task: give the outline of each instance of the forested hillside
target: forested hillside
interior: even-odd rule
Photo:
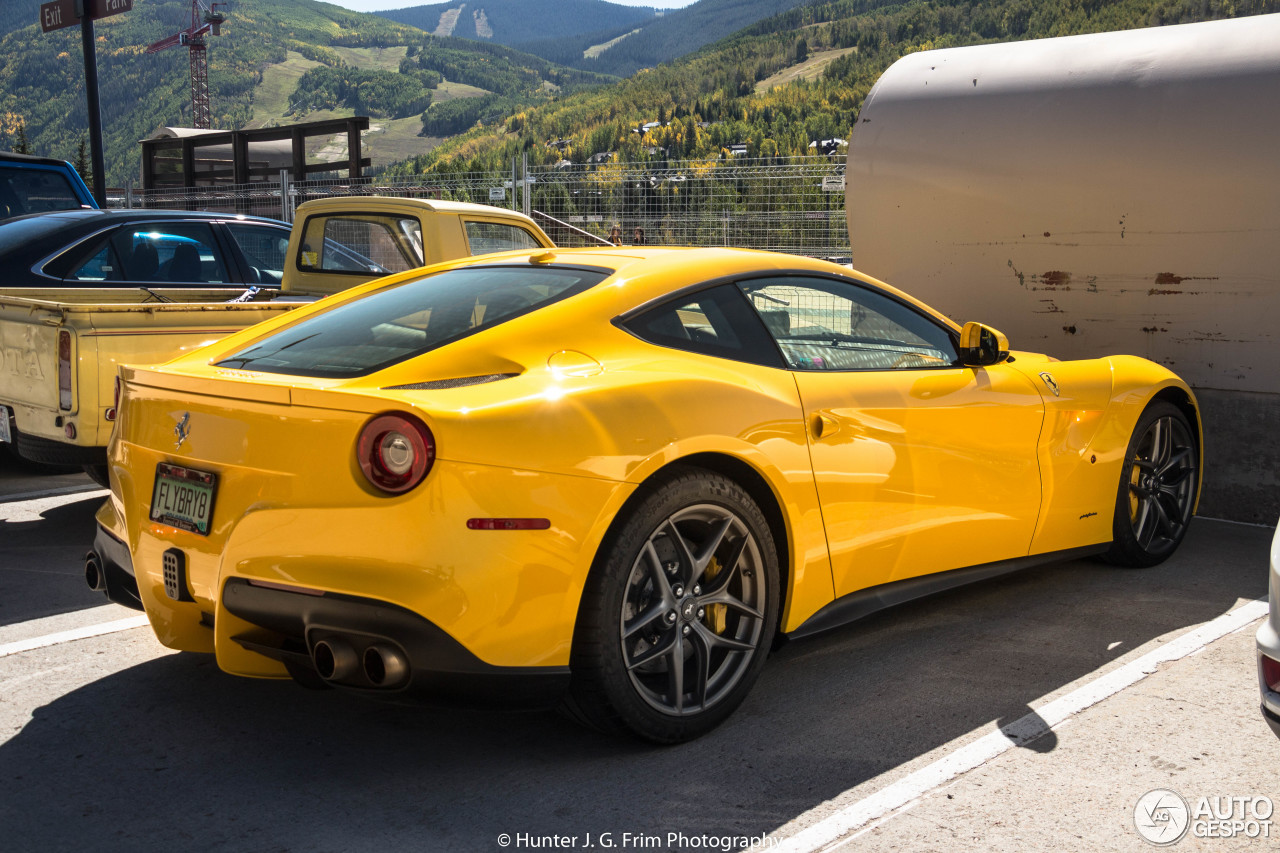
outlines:
[[[807,0],[700,0],[682,9],[670,10],[661,17],[652,20],[594,57],[583,58],[580,46],[567,39],[549,39],[521,44],[521,48],[555,62],[626,78],[639,70],[679,58],[736,33],[753,24],[804,4]],[[597,43],[605,39],[596,36]]]
[[[243,125],[252,115],[253,93],[266,65],[284,61],[287,49],[336,68],[343,64],[333,46],[414,44],[421,40],[421,32],[375,16],[357,13],[313,0],[261,0],[232,4],[220,37],[209,39],[209,77],[213,126],[227,129]],[[138,141],[159,125],[191,123],[188,51],[178,48],[146,55],[145,46],[190,25],[190,0],[139,0],[130,11],[95,22],[108,184],[119,185],[138,176]],[[0,11],[0,148],[12,147],[14,127],[22,123],[32,152],[72,159],[87,130],[79,27],[43,34],[37,24],[36,4],[2,0]],[[21,17],[13,13],[17,6],[23,6]]]
[[[455,2],[380,11],[378,15],[434,34],[487,41],[512,46],[545,39],[571,39],[580,44],[576,37],[610,31],[625,31],[655,18],[656,10],[648,7],[628,6],[597,0],[455,0]]]
[[[453,37],[484,40],[511,46],[558,64],[623,77],[684,55],[730,35],[758,21],[803,4],[806,0],[703,0],[681,9],[666,10],[659,16],[653,8],[626,7],[597,0],[461,0],[457,2],[378,12],[381,16],[434,33],[443,23]]]
[[[1280,11],[1280,0],[1042,0],[911,0],[835,0],[797,8],[757,24],[689,57],[642,72],[618,84],[515,113],[501,122],[475,129],[396,170],[413,174],[429,170],[468,171],[499,168],[524,153],[533,165],[546,165],[565,158],[580,164],[596,153],[613,152],[623,161],[718,157],[732,144],[743,143],[749,156],[803,155],[813,141],[848,137],[863,98],[882,71],[903,54],[925,49],[1143,27]],[[779,71],[819,56],[832,58],[819,76],[760,91],[756,88]],[[634,131],[642,124],[656,121],[662,125],[643,134]]]

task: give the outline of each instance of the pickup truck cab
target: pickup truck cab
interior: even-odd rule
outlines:
[[[14,153],[2,152],[0,156],[0,221],[20,215],[60,210],[98,207],[90,191],[74,168],[67,161]]]
[[[115,379],[119,365],[160,363],[280,313],[381,276],[465,256],[512,249],[555,246],[530,218],[508,210],[466,203],[370,196],[322,199],[299,205],[291,231],[239,242],[237,263],[244,272],[241,284],[157,284],[116,286],[111,280],[53,279],[39,287],[0,287],[0,441],[31,462],[82,466],[100,481],[105,479],[105,450],[115,416]],[[93,255],[93,247],[71,247],[65,251]],[[56,258],[46,259],[45,268],[61,269]]]

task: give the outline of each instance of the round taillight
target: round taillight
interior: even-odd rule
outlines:
[[[434,461],[435,450],[432,432],[419,420],[413,416],[398,414],[385,414],[372,418],[361,432],[357,450],[358,460],[362,471],[371,484],[383,492],[399,494],[414,488],[426,476]]]

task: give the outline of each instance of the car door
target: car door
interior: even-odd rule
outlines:
[[[1042,398],[1029,379],[1006,364],[977,368],[959,366],[952,330],[912,306],[880,290],[841,279],[802,275],[782,275],[739,282],[776,342],[797,383],[807,427],[810,454],[830,550],[836,596],[906,578],[1026,555],[1042,500],[1036,449],[1043,418]]]

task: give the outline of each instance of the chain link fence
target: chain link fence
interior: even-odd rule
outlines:
[[[755,248],[847,261],[850,253],[844,209],[844,158],[816,157],[752,160],[743,159],[649,163],[612,163],[566,167],[513,168],[510,172],[428,174],[411,178],[322,179],[294,182],[283,172],[278,181],[244,185],[183,189],[129,190],[113,196],[111,206],[214,210],[291,220],[296,205],[313,198],[348,195],[380,195],[430,198],[488,204],[521,210],[534,218],[559,246],[580,246],[608,242],[612,234],[624,244],[727,246]]]

